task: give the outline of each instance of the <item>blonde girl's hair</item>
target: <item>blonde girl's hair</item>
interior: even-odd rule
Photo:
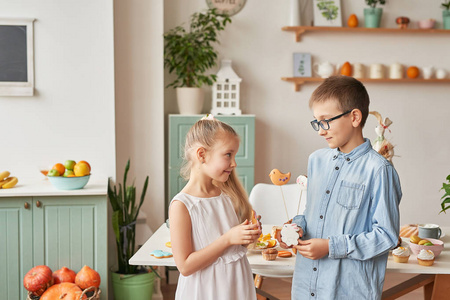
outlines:
[[[183,164],[180,173],[185,180],[189,180],[193,159],[194,149],[199,146],[204,147],[207,151],[211,149],[219,137],[224,136],[220,133],[228,133],[235,137],[239,137],[233,128],[227,124],[216,119],[203,119],[196,122],[191,128],[187,134],[184,150]],[[214,181],[213,182],[221,191],[230,197],[239,220],[242,222],[246,219],[251,220],[252,207],[248,200],[247,194],[238,177],[235,169],[234,168],[227,181],[223,183]]]

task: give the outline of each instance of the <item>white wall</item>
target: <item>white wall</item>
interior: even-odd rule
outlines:
[[[311,52],[315,61],[328,61],[341,64],[346,61],[366,64],[381,63],[388,65],[397,62],[408,65],[443,67],[450,71],[448,35],[430,34],[391,34],[307,33],[299,44],[295,42],[293,33],[281,31],[281,27],[289,25],[289,1],[258,0],[248,1],[242,11],[232,17],[233,21],[221,35],[220,55],[219,60],[225,57],[233,60],[233,68],[243,80],[241,86],[241,108],[245,114],[256,114],[256,145],[257,149],[255,182],[269,183],[268,174],[271,169],[278,168],[285,172],[290,171],[296,176],[307,172],[307,159],[309,154],[319,148],[326,147],[326,143],[309,126],[312,114],[308,107],[309,97],[318,84],[305,84],[299,92],[295,92],[292,84],[282,81],[280,77],[291,77],[293,73],[292,53],[297,52]],[[448,96],[450,92],[448,84],[366,83],[366,87],[371,98],[371,109],[379,111],[384,117],[388,116],[394,122],[390,128],[392,132],[385,135],[396,145],[394,163],[401,180],[403,192],[401,207],[401,223],[435,222],[445,226],[450,226],[450,216],[439,214],[442,183],[450,172],[450,161],[448,157],[450,142],[447,126],[450,107]],[[388,1],[384,7],[383,27],[396,27],[395,17],[406,15],[414,22],[421,19],[434,18],[441,24],[440,0],[425,1],[417,0]],[[187,20],[192,13],[206,8],[205,0],[169,0],[165,6],[165,31]],[[362,25],[364,1],[341,1],[344,25],[350,14],[355,13]],[[178,113],[173,89],[165,91],[166,113]],[[374,139],[376,119],[370,115],[365,130],[365,136]],[[165,73],[166,84],[174,77]],[[211,108],[208,102],[204,108],[205,114]],[[209,88],[206,97],[211,99]]]
[[[114,92],[113,21],[113,10],[112,1],[106,0],[100,1],[78,0],[80,1],[30,0],[12,1],[0,0],[1,16],[11,18],[35,18],[34,28],[35,78],[35,95],[31,97],[0,97],[0,118],[2,125],[2,132],[0,156],[0,170],[9,170],[13,175],[23,179],[43,176],[38,171],[38,165],[50,165],[70,159],[87,161],[91,163],[93,176],[100,175],[114,176],[115,172]]]

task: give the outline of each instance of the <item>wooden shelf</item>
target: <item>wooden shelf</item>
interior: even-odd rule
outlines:
[[[332,27],[310,26],[287,26],[282,28],[283,31],[287,31],[294,32],[295,36],[296,42],[301,42],[301,35],[309,31],[314,32],[351,32],[374,33],[400,33],[404,34],[422,33],[433,33],[450,34],[450,30],[442,29],[416,29],[418,28],[410,29],[386,28],[372,28],[358,27],[354,28],[348,27]]]
[[[447,79],[426,79],[420,78],[412,79],[408,78],[398,79],[380,79],[362,78],[358,80],[364,83],[368,82],[369,83],[450,83],[450,79],[446,78]],[[295,87],[295,91],[300,91],[301,85],[310,82],[322,82],[325,78],[315,77],[284,77],[280,79],[285,81],[294,83]]]

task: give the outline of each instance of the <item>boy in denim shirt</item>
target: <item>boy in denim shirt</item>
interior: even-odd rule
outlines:
[[[310,155],[308,163],[308,183],[307,204],[304,214],[294,217],[293,222],[300,226],[298,245],[294,246],[298,252],[292,286],[292,299],[381,299],[387,261],[389,250],[397,245],[399,230],[399,205],[402,194],[397,172],[389,162],[372,148],[369,140],[364,138],[362,131],[369,112],[369,97],[364,86],[354,78],[345,76],[334,76],[325,80],[313,93],[309,104],[312,109],[315,120],[311,122],[312,127],[325,139],[329,147],[316,151]]]

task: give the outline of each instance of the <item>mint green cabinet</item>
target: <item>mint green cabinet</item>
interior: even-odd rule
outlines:
[[[168,160],[168,192],[167,205],[176,194],[183,188],[186,183],[180,176],[180,169],[183,159],[183,150],[185,139],[187,133],[194,123],[203,117],[203,115],[169,115]],[[242,115],[240,116],[217,116],[217,118],[233,127],[240,137],[240,146],[236,158],[237,167],[236,170],[247,192],[250,192],[254,184],[255,139],[255,115]]]
[[[107,240],[107,195],[90,196],[58,196],[24,197],[0,198],[0,241],[0,292],[0,299],[26,299],[26,292],[23,286],[23,278],[30,268],[36,265],[47,265],[54,271],[64,266],[78,272],[85,264],[98,271],[102,279],[101,288],[102,292],[101,299],[108,299]]]

